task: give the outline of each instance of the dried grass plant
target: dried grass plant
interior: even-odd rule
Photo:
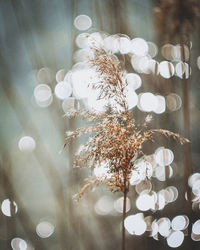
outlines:
[[[106,183],[111,192],[122,192],[124,197],[123,208],[122,233],[122,250],[125,250],[125,235],[124,220],[126,216],[126,200],[129,190],[131,173],[135,168],[134,162],[143,155],[142,146],[146,141],[153,141],[153,137],[156,132],[162,135],[172,137],[182,144],[188,142],[188,140],[175,133],[167,130],[157,129],[152,130],[148,128],[148,124],[151,120],[150,116],[147,116],[142,127],[137,127],[130,110],[128,110],[128,105],[126,99],[126,91],[127,81],[126,81],[122,70],[113,56],[109,54],[102,48],[93,47],[94,57],[89,60],[90,66],[94,68],[99,77],[99,81],[93,84],[89,83],[95,89],[100,90],[99,99],[112,99],[112,105],[107,105],[107,111],[100,113],[85,110],[81,110],[67,114],[72,118],[78,116],[79,116],[91,123],[91,126],[79,128],[72,132],[67,132],[66,144],[72,140],[84,134],[89,134],[89,139],[81,148],[75,156],[75,160],[74,167],[80,167],[80,162],[82,167],[88,167],[92,170],[103,165],[108,169],[107,174],[101,177],[97,177],[93,175],[86,179],[86,184],[79,193],[75,195],[75,199],[79,200],[90,187],[97,186],[102,183]]]

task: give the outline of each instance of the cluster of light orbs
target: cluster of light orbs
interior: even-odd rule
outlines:
[[[137,105],[138,109],[144,112],[153,112],[157,114],[161,114],[165,112],[166,108],[166,104],[165,97],[164,97],[160,95],[154,95],[154,94],[150,92],[146,92],[144,93],[140,93],[138,96],[138,101]]]
[[[14,238],[11,240],[11,246],[13,250],[27,250],[28,245],[27,245],[26,241],[18,237]]]
[[[190,69],[189,64],[181,61],[177,63],[175,67],[175,72],[176,76],[177,76],[182,79],[184,79],[182,78],[188,79],[191,74],[191,67]]]
[[[173,61],[179,61],[183,60],[183,51],[184,53],[184,60],[187,61],[189,60],[190,53],[189,49],[187,45],[183,45],[183,48],[180,44],[174,45],[170,44],[166,44],[162,46],[161,51],[163,57],[168,60]]]
[[[121,112],[119,105],[117,106],[113,100],[98,99],[99,93],[88,87],[88,83],[98,81],[99,76],[90,68],[80,66],[80,61],[85,65],[89,58],[92,58],[94,53],[90,48],[95,46],[104,48],[109,53],[113,55],[118,53],[123,55],[125,54],[129,55],[132,66],[137,73],[150,74],[158,74],[167,79],[175,75],[181,78],[188,78],[191,72],[188,64],[182,62],[182,48],[179,44],[177,45],[166,44],[160,49],[163,56],[167,61],[158,62],[153,59],[158,53],[158,49],[155,43],[147,41],[138,37],[132,39],[126,35],[122,34],[109,35],[103,32],[85,33],[92,25],[92,21],[90,17],[86,15],[79,15],[74,19],[74,24],[77,29],[84,32],[77,35],[76,40],[76,44],[79,49],[75,52],[74,57],[76,64],[73,68],[73,72],[70,72],[70,77],[65,76],[63,80],[64,73],[63,69],[57,72],[56,76],[57,84],[54,91],[56,96],[61,99],[64,100],[70,97],[73,97],[79,100],[83,100],[84,104],[90,109],[99,112],[105,111],[105,107],[109,104]],[[173,100],[176,98],[169,96],[168,99],[168,104],[166,98],[160,95],[155,95],[149,92],[142,93],[138,96],[135,91],[136,90],[141,87],[142,82],[140,76],[135,73],[127,73],[126,78],[128,83],[128,87],[126,92],[128,107],[130,110],[136,106],[142,111],[147,112],[153,112],[157,114],[163,114],[169,106],[169,111],[174,111],[179,109],[180,100]],[[186,62],[189,58],[189,49],[185,44],[183,48]],[[66,112],[66,105],[62,104],[65,108],[64,112]]]
[[[174,155],[172,151],[169,149],[163,147],[159,147],[152,155],[146,155],[137,160],[134,159],[133,163],[134,165],[134,169],[131,174],[130,179],[130,184],[132,185],[136,185],[143,181],[147,178],[155,177],[156,178],[160,181],[165,181],[167,177],[168,178],[171,178],[173,174],[173,169],[171,165],[174,159]]]
[[[145,232],[156,240],[160,239],[162,236],[166,241],[169,247],[174,248],[180,247],[184,240],[185,235],[187,235],[187,229],[189,225],[189,218],[185,215],[179,215],[175,216],[172,220],[166,217],[161,217],[163,218],[153,220],[152,216],[144,217],[144,213],[139,213],[135,214],[131,214],[126,217],[124,222],[125,228],[130,235],[135,235],[139,236],[144,234]],[[103,195],[105,196],[100,197],[96,203],[94,208],[96,213],[101,216],[110,215],[115,215],[115,211],[120,214],[123,212],[123,197],[118,198],[115,202],[110,196]],[[191,238],[195,241],[200,241],[200,220],[197,220],[192,226],[192,231]],[[129,198],[127,198],[126,208],[126,212],[130,212],[131,207]],[[146,209],[142,211],[147,211]]]
[[[193,200],[191,200],[193,204],[193,208],[196,208],[194,207],[198,206],[200,210],[200,173],[194,173],[189,177],[188,182],[188,184],[191,189],[192,193],[192,197],[191,199]],[[187,199],[187,196],[186,197]]]
[[[166,166],[170,165],[173,161],[174,160],[174,156],[173,152],[169,149],[162,147],[161,147],[157,149],[154,154],[156,163],[160,166]]]
[[[132,54],[140,57],[149,55],[151,58],[156,56],[158,51],[157,47],[154,43],[150,42],[146,42],[144,39],[140,38],[135,38],[131,40],[127,35],[108,35],[102,32],[103,33],[97,32],[95,32],[90,34],[88,33],[82,33],[77,36],[76,41],[76,45],[81,49],[87,49],[93,45],[102,46],[107,52],[115,54],[115,53],[126,54]]]
[[[36,227],[36,234],[41,238],[47,238],[51,236],[54,232],[54,227],[50,222],[46,221],[41,221]],[[16,237],[11,240],[11,246],[13,250],[34,250],[34,248],[28,243],[23,239],[18,237]]]
[[[168,217],[163,217],[157,220],[152,221],[152,217],[150,216],[144,217],[144,213],[137,213],[139,214],[135,214],[127,216],[125,220],[125,227],[129,234],[134,235],[141,235],[147,232],[149,236],[153,237],[156,240],[158,240],[159,236],[165,238],[169,247],[174,248],[181,246],[184,240],[184,230],[186,230],[188,226],[189,222],[188,216],[182,215],[175,217],[171,222]]]
[[[151,225],[151,235],[155,240],[159,240],[159,234],[160,236],[165,238],[169,247],[174,248],[181,246],[184,240],[185,232],[189,224],[189,220],[187,216],[185,215],[179,215],[175,217],[174,217],[172,221],[169,220],[169,218],[165,217],[153,221]]]
[[[131,173],[130,179],[130,183],[131,185],[135,185],[139,184],[139,183],[147,178],[151,178],[153,173],[153,168],[152,164],[144,159],[139,159],[132,164],[134,164],[134,168]]]
[[[152,190],[152,185],[149,179],[153,177],[160,181],[164,181],[168,178],[171,178],[173,174],[173,169],[170,164],[174,161],[174,156],[173,152],[169,149],[161,147],[156,150],[154,154],[150,155],[146,155],[137,160],[133,160],[134,168],[131,173],[130,180],[130,185],[134,185],[135,189],[139,196],[136,200],[136,206],[139,210],[144,211],[153,210],[153,211],[157,210],[161,210],[169,203],[173,202],[177,199],[178,195],[178,190],[173,186],[168,187],[165,189],[163,189],[156,193],[156,192]]]
[[[89,48],[93,45],[101,46],[108,52],[114,54],[118,53],[122,54],[126,54],[130,55],[131,59],[131,63],[134,70],[139,73],[148,74],[160,74],[164,78],[168,79],[175,75],[181,78],[185,77],[187,79],[191,73],[191,69],[187,63],[182,62],[182,49],[180,45],[172,46],[174,45],[168,44],[164,45],[161,49],[161,52],[164,58],[169,61],[161,61],[160,63],[153,59],[157,55],[158,49],[156,45],[152,42],[147,42],[141,38],[135,38],[131,40],[128,36],[124,35],[113,35],[109,36],[104,33],[95,32],[90,34],[88,33],[82,33],[77,36],[76,43],[79,48],[84,49],[78,52],[80,61],[84,61],[90,56],[90,52]],[[189,57],[189,51],[188,47],[184,44],[185,61],[188,61]],[[76,59],[78,59],[77,54],[76,55]]]
[[[175,74],[181,78],[185,75],[188,79],[191,70],[189,68],[188,64],[180,61],[175,61],[176,65],[174,63],[167,61],[163,61],[159,63],[152,58],[156,56],[158,52],[157,46],[152,42],[147,42],[141,38],[135,38],[131,40],[127,35],[108,35],[102,32],[94,32],[92,33],[80,33],[76,39],[76,44],[80,49],[75,52],[74,56],[76,64],[73,66],[72,70],[66,73],[64,69],[59,70],[56,74],[56,79],[57,83],[54,89],[54,93],[57,98],[63,101],[63,105],[62,105],[64,112],[78,109],[79,106],[73,98],[81,101],[88,108],[97,112],[104,112],[108,104],[118,111],[122,111],[121,107],[115,103],[114,99],[109,100],[105,98],[99,100],[99,91],[92,89],[90,83],[98,82],[102,80],[102,77],[92,68],[87,63],[88,59],[93,57],[93,52],[90,48],[93,46],[101,46],[109,53],[119,61],[114,54],[117,53],[130,55],[132,67],[137,73],[126,73],[124,76],[128,84],[127,88],[124,91],[126,95],[126,99],[129,110],[137,106],[142,112],[153,112],[157,114],[163,114],[167,109],[170,111],[175,111],[179,109],[181,105],[181,100],[178,95],[171,93],[166,97],[148,92],[137,94],[135,91],[141,87],[142,81],[138,73],[152,74],[159,74],[165,78],[170,78]],[[53,97],[52,91],[47,83],[41,83],[34,89],[34,96],[37,104],[41,107],[47,107],[52,103]],[[49,69],[43,68],[39,71],[42,78],[40,75],[41,80],[48,80],[53,78],[48,75]],[[84,18],[88,19],[85,15],[81,15],[76,18]],[[165,46],[163,50],[169,51],[169,48]],[[163,51],[164,55],[168,53]],[[176,47],[178,52],[179,48],[180,47]],[[164,57],[169,60],[167,56]],[[74,102],[74,108],[72,106]]]
[[[124,197],[121,197],[115,200],[115,201],[109,196],[105,195],[101,197],[97,200],[97,201],[94,207],[95,212],[99,215],[105,216],[106,215],[115,215],[123,213],[123,207]],[[126,201],[126,212],[128,212],[131,208],[131,203],[129,198],[127,196]]]
[[[165,189],[163,189],[156,193],[156,192],[151,190],[152,186],[149,185],[149,186],[147,189],[144,184],[144,190],[142,186],[143,183],[140,183],[141,188],[142,192],[141,190],[138,197],[136,200],[136,207],[141,211],[146,211],[150,210],[155,211],[164,209],[164,207],[168,204],[173,202],[177,199],[178,195],[178,191],[175,186],[170,186]],[[138,188],[136,184],[136,191],[138,191]]]

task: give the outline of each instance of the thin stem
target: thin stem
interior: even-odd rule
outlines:
[[[126,215],[126,206],[127,192],[126,185],[125,183],[124,192],[123,207],[123,211],[122,226],[122,250],[125,250],[125,231],[124,222]]]
[[[188,82],[186,78],[186,72],[184,72],[183,77],[183,107],[184,125],[184,136],[189,139],[190,137],[190,119],[189,110],[189,89]],[[188,196],[188,200],[192,199],[191,198],[190,190],[188,184],[187,186],[187,181],[192,172],[191,152],[190,144],[188,143],[184,145],[185,157],[184,156],[185,174],[185,188],[187,192]],[[184,64],[185,62],[185,51],[184,44],[182,41],[181,44],[182,60]]]

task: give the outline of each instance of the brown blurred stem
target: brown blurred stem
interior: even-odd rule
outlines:
[[[183,100],[183,110],[184,128],[184,137],[190,139],[190,127],[189,100],[189,88],[188,84],[189,84],[188,80],[186,78],[186,72],[184,72],[183,77],[183,86],[182,90]],[[184,158],[185,174],[184,172],[185,178],[185,187],[188,195],[188,199],[189,201],[191,197],[189,187],[187,183],[188,179],[192,172],[191,156],[191,152],[190,143],[186,143],[184,146]],[[182,40],[181,44],[181,48],[182,60],[184,64],[185,62],[185,53],[184,44]],[[189,67],[189,72],[190,70],[190,65]]]
[[[123,199],[124,197],[123,202],[123,211],[122,226],[122,250],[125,250],[126,246],[125,230],[124,223],[126,216],[126,205],[127,193],[128,191],[126,185],[126,179],[124,179],[124,186]]]

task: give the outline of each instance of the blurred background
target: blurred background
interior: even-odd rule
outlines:
[[[190,139],[191,143],[185,146],[167,138],[157,137],[155,143],[146,145],[144,149],[153,170],[151,181],[147,179],[134,180],[128,196],[126,228],[127,249],[168,249],[173,246],[182,249],[200,249],[200,207],[199,203],[200,191],[200,155],[199,151],[200,143],[199,131],[200,119],[199,79],[200,75],[200,41],[199,2],[188,0],[163,1],[139,0],[39,0],[0,0],[0,7],[0,118],[0,201],[1,205],[0,218],[0,249],[29,250],[61,250],[85,250],[120,249],[121,240],[122,194],[111,194],[104,185],[86,193],[78,204],[73,199],[73,195],[79,191],[84,184],[84,179],[92,173],[87,169],[73,169],[74,154],[87,137],[80,138],[64,148],[66,132],[87,124],[79,119],[69,119],[65,114],[72,108],[92,108],[101,111],[103,106],[90,96],[82,84],[87,82],[90,74],[84,66],[89,53],[88,47],[92,38],[117,57],[125,69],[126,77],[133,90],[130,95],[130,110],[138,123],[142,123],[147,114],[153,114],[152,128],[168,129]]]

